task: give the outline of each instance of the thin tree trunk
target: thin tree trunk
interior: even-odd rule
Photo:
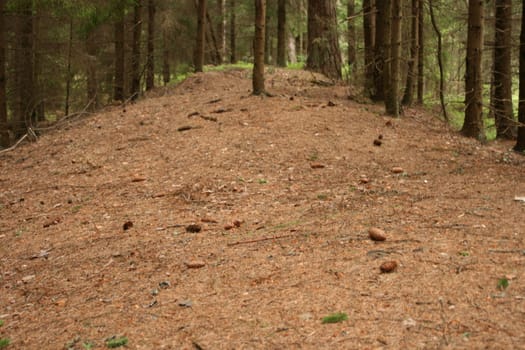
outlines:
[[[308,45],[307,49],[308,55],[306,65],[307,69],[321,73],[332,79],[341,79],[342,75],[341,71],[342,61],[338,40],[337,23],[335,0],[308,0]]]
[[[206,33],[205,29],[206,13],[206,0],[198,0],[197,19],[197,32],[195,53],[194,60],[195,72],[203,72],[205,49],[205,37]]]
[[[355,8],[355,0],[347,0],[347,28],[348,32],[347,37],[347,46],[348,44],[347,53],[347,61],[349,68],[349,72],[352,73],[355,71],[356,57],[356,30],[354,22]]]
[[[5,52],[6,54],[5,46],[6,40],[5,36],[4,21],[4,16],[5,0],[0,0],[0,147],[8,147],[10,144],[8,129],[7,116],[6,89],[6,76],[5,63],[6,59]]]
[[[171,78],[170,65],[170,47],[168,37],[168,32],[165,28],[162,33],[163,43],[163,67],[162,71],[163,77],[163,81],[164,85],[166,85],[170,82]]]
[[[115,101],[124,101],[124,87],[125,65],[125,55],[124,44],[125,40],[124,23],[124,10],[123,3],[119,2],[117,13],[118,17],[114,25],[115,54],[115,67],[114,88],[113,97]]]
[[[140,63],[140,52],[142,28],[142,19],[141,15],[142,5],[142,0],[136,0],[134,8],[133,32],[132,49],[132,81],[130,94],[133,100],[138,98],[140,91],[141,76]]]
[[[385,98],[384,73],[386,67],[385,60],[387,56],[387,42],[389,38],[389,12],[391,0],[378,0],[376,3],[375,28],[374,65],[374,86],[371,98],[375,101],[383,101]]]
[[[68,48],[67,59],[66,84],[66,90],[64,115],[67,116],[69,115],[70,103],[71,84],[72,76],[71,68],[72,62],[72,57],[73,35],[73,17],[70,17],[69,30]]]
[[[265,26],[265,48],[264,61],[265,65],[269,65],[272,63],[271,60],[271,53],[272,49],[271,36],[269,25],[270,25],[270,15],[268,11],[266,11]]]
[[[418,29],[419,17],[418,19],[419,12],[418,8],[419,0],[412,0],[411,13],[411,27],[410,50],[410,57],[408,63],[408,70],[405,89],[404,94],[402,101],[402,105],[409,106],[413,104],[414,91],[415,83],[417,79],[417,73],[418,49]]]
[[[375,19],[375,5],[373,0],[363,0],[363,9],[364,15],[363,20],[364,46],[365,84],[365,91],[367,95],[372,96],[374,88],[374,65]]]
[[[95,28],[89,33],[87,35],[86,41],[87,63],[87,98],[90,110],[94,110],[98,108],[99,103],[98,98],[98,85],[97,62],[97,54],[96,37]]]
[[[148,28],[147,51],[147,55],[146,78],[146,90],[150,90],[154,88],[155,67],[154,63],[155,59],[154,51],[155,31],[155,15],[156,11],[155,0],[148,0]]]
[[[417,102],[419,105],[423,105],[424,99],[424,37],[424,13],[423,0],[418,0],[419,4],[418,9],[418,20],[419,18],[418,27],[418,50],[417,73]]]
[[[400,78],[400,65],[401,43],[401,20],[402,16],[401,7],[401,0],[392,0],[391,14],[390,47],[389,62],[387,62],[390,73],[388,87],[388,93],[385,101],[386,113],[394,117],[399,117],[400,113],[400,100],[399,96]]]
[[[236,45],[236,4],[235,0],[230,0],[230,34],[229,38],[230,44],[230,62],[231,64],[235,64],[237,62]]]
[[[497,138],[514,139],[516,135],[516,128],[513,115],[512,94],[512,81],[511,58],[512,45],[511,41],[512,21],[512,0],[495,0],[495,30],[493,84],[494,89],[493,94],[493,100],[494,114],[497,131]]]
[[[264,74],[264,65],[265,43],[265,24],[266,0],[255,0],[255,32],[253,45],[254,51],[253,84],[253,95],[259,95],[265,93]]]
[[[287,39],[286,16],[286,0],[278,0],[278,25],[277,42],[278,40],[277,49],[277,65],[281,67],[286,67],[286,53]]]
[[[442,36],[441,32],[438,27],[434,14],[433,8],[433,4],[432,0],[428,0],[429,2],[429,9],[431,21],[438,40],[437,47],[437,54],[436,52],[437,57],[440,75],[439,90],[440,101],[443,115],[444,119],[448,122],[448,116],[445,101],[444,93],[445,89],[444,80],[444,70],[442,56]]]
[[[461,132],[464,136],[476,138],[479,140],[485,140],[483,125],[482,114],[482,61],[483,35],[483,14],[484,0],[469,0],[468,23],[467,51],[466,56],[465,93],[465,102],[466,106],[464,123]]]
[[[519,125],[518,130],[517,141],[514,150],[518,152],[525,152],[525,6],[522,6],[521,30],[520,37],[519,62],[519,102],[518,119]]]
[[[207,26],[209,34],[209,38],[208,43],[212,48],[211,52],[212,60],[213,64],[217,65],[221,64],[222,60],[219,48],[219,44],[216,36],[214,28],[213,23],[207,10],[206,13],[206,17],[208,26]]]
[[[16,140],[25,134],[33,113],[35,103],[34,98],[34,79],[33,52],[33,4],[32,0],[23,0],[19,2],[19,8],[16,39],[17,43],[15,67],[16,69],[16,93],[17,99],[15,109],[13,115],[13,132]]]
[[[218,21],[216,27],[216,34],[218,47],[219,57],[219,65],[223,62],[224,57],[225,39],[225,34],[224,36],[225,28],[225,21],[224,12],[225,0],[217,0],[217,11]]]

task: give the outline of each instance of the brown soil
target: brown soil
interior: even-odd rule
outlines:
[[[525,196],[525,158],[509,151],[511,143],[482,145],[446,129],[438,119],[413,108],[406,111],[404,117],[396,121],[382,115],[383,107],[348,100],[348,87],[328,87],[313,83],[311,73],[277,70],[267,77],[267,88],[275,97],[251,97],[250,71],[235,70],[194,75],[175,88],[159,91],[133,105],[109,108],[103,113],[61,123],[60,129],[45,133],[38,141],[0,155],[0,320],[0,337],[11,339],[10,349],[65,349],[104,348],[107,337],[126,336],[129,349],[448,348],[525,348],[525,205],[514,196]],[[322,318],[335,312],[346,312],[349,320],[323,325]],[[384,230],[386,241],[372,241],[367,234],[371,226]],[[390,260],[398,264],[391,273],[383,273],[379,267]],[[504,277],[509,287],[497,287]]]

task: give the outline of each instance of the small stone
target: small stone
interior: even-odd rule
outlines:
[[[55,303],[56,306],[61,307],[65,307],[67,303],[67,299],[63,298],[64,299],[58,299]]]
[[[414,319],[410,318],[406,318],[402,323],[405,328],[409,329],[414,327],[418,324],[417,323]]]
[[[126,231],[133,227],[133,222],[131,221],[126,221],[123,225],[123,230]]]
[[[373,144],[375,146],[380,146],[382,145],[382,141],[378,139],[374,139]]]
[[[171,285],[169,281],[163,281],[159,283],[159,287],[162,289],[166,289],[170,287]]]

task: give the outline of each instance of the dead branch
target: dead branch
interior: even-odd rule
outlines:
[[[226,244],[229,246],[234,246],[244,244],[249,244],[254,243],[271,240],[281,239],[285,238],[294,237],[297,235],[295,234],[289,234],[285,235],[275,236],[269,237],[265,237],[257,239],[243,241],[239,241],[233,242]]]
[[[0,150],[0,154],[6,153],[15,149],[22,141],[28,137],[28,135],[27,133],[21,137],[14,145],[1,151]]]

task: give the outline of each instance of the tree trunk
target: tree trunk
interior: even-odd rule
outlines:
[[[401,20],[402,16],[401,7],[401,0],[392,0],[391,17],[391,28],[389,64],[390,68],[390,81],[388,85],[388,94],[385,101],[386,113],[394,117],[399,117],[400,111],[400,100],[399,96],[400,78],[400,73],[401,35]]]
[[[236,48],[236,12],[235,14],[236,8],[236,4],[235,0],[230,0],[230,33],[229,37],[230,45],[230,63],[234,65],[237,61]]]
[[[272,63],[271,60],[272,43],[271,42],[271,35],[269,26],[270,22],[270,15],[268,11],[266,11],[265,26],[265,37],[264,41],[265,47],[264,61],[265,65],[269,65]]]
[[[162,70],[163,80],[164,85],[166,85],[170,82],[171,78],[170,65],[170,46],[168,38],[168,31],[164,28],[162,33],[163,47],[163,66]]]
[[[374,86],[374,49],[375,43],[375,7],[374,0],[363,0],[363,11],[364,15],[363,20],[364,44],[364,54],[365,76],[365,93],[370,96],[373,96]]]
[[[225,33],[225,19],[224,14],[225,0],[217,0],[217,15],[218,19],[216,27],[216,34],[218,47],[219,59],[219,64],[223,63],[224,58],[225,38],[224,31]]]
[[[347,0],[347,28],[348,32],[347,37],[347,46],[348,44],[347,53],[347,61],[349,68],[350,75],[355,71],[356,57],[356,38],[355,17],[354,19],[355,11],[355,0]]]
[[[493,104],[495,121],[497,129],[497,138],[514,139],[516,132],[513,114],[512,95],[512,84],[511,53],[512,49],[511,38],[512,10],[512,4],[511,0],[495,0],[495,30],[493,84],[494,89],[493,93]]]
[[[461,132],[464,136],[476,138],[479,140],[485,140],[482,115],[482,60],[483,38],[483,12],[484,0],[469,0],[468,21],[467,51],[466,62],[465,89],[465,102],[466,106],[464,123]]]
[[[444,118],[448,123],[448,117],[445,100],[445,88],[444,67],[442,57],[442,36],[441,32],[438,27],[434,14],[434,8],[432,0],[428,0],[429,2],[429,11],[432,24],[438,40],[437,47],[437,54],[436,52],[438,63],[440,76],[439,85],[439,90],[440,102]]]
[[[379,0],[376,4],[375,26],[376,32],[375,30],[374,63],[373,67],[374,69],[374,86],[371,97],[375,101],[381,101],[385,99],[385,93],[384,78],[386,65],[385,64],[385,60],[387,56],[387,49],[389,45],[387,43],[390,37],[389,25],[390,17],[388,14],[390,8],[391,0]]]
[[[418,8],[418,49],[417,72],[417,102],[419,105],[423,105],[424,99],[424,13],[423,2],[422,0],[418,0],[419,5]]]
[[[253,83],[253,95],[259,95],[265,93],[264,74],[264,62],[265,40],[265,25],[266,0],[255,0],[255,31],[253,47],[254,51]]]
[[[64,109],[64,115],[67,116],[69,115],[70,104],[71,86],[71,82],[73,77],[72,70],[72,60],[73,38],[73,17],[71,16],[69,20],[69,29],[68,48],[67,57],[66,80],[65,104]]]
[[[322,73],[328,77],[334,79],[341,79],[342,75],[341,71],[342,61],[338,40],[336,8],[334,0],[308,0],[308,40],[306,69]]]
[[[206,0],[198,0],[197,19],[197,30],[196,45],[194,59],[195,72],[203,72],[205,49],[205,36],[206,32],[205,28],[206,14]]]
[[[219,44],[215,33],[214,26],[208,11],[206,11],[207,31],[206,39],[208,46],[212,48],[208,50],[211,56],[211,60],[215,66],[221,64],[222,60],[219,48]]]
[[[406,106],[410,106],[413,104],[413,100],[415,83],[417,78],[417,74],[418,48],[418,29],[419,17],[418,19],[419,11],[418,7],[419,5],[419,0],[412,0],[411,13],[411,26],[410,49],[410,57],[408,63],[408,70],[406,84],[402,101],[402,104]]]
[[[140,62],[140,52],[142,28],[141,9],[142,11],[142,0],[136,0],[134,8],[133,30],[132,51],[132,81],[130,95],[133,100],[137,99],[140,93],[140,83],[141,79]]]
[[[519,60],[519,101],[518,120],[519,124],[518,131],[517,142],[514,148],[515,151],[520,152],[525,152],[525,6],[522,6],[521,29],[520,39]]]
[[[117,16],[114,26],[115,54],[115,67],[114,88],[113,97],[115,101],[124,101],[124,87],[125,65],[125,52],[124,48],[125,36],[124,27],[125,29],[124,20],[124,6],[123,2],[119,2],[116,16]]]
[[[97,62],[98,60],[97,55],[97,51],[96,36],[95,29],[92,29],[90,33],[87,34],[86,42],[87,64],[87,91],[88,109],[93,110],[97,109],[99,104],[98,97],[98,85]]]
[[[286,67],[286,54],[287,38],[286,17],[286,0],[278,0],[278,25],[277,42],[278,40],[277,49],[277,65],[281,67]]]
[[[5,0],[0,0],[0,147],[8,147],[10,143],[7,120],[6,86],[5,55],[5,44],[6,42],[4,24],[4,14]]]
[[[154,88],[155,67],[154,62],[154,53],[155,31],[155,13],[156,11],[155,0],[148,0],[148,27],[147,50],[146,83],[146,90],[150,90]]]
[[[34,85],[33,46],[33,5],[32,0],[20,0],[19,7],[16,34],[17,45],[15,54],[16,84],[16,102],[13,115],[13,122],[12,124],[14,136],[17,139],[25,134],[33,113],[34,105]]]

